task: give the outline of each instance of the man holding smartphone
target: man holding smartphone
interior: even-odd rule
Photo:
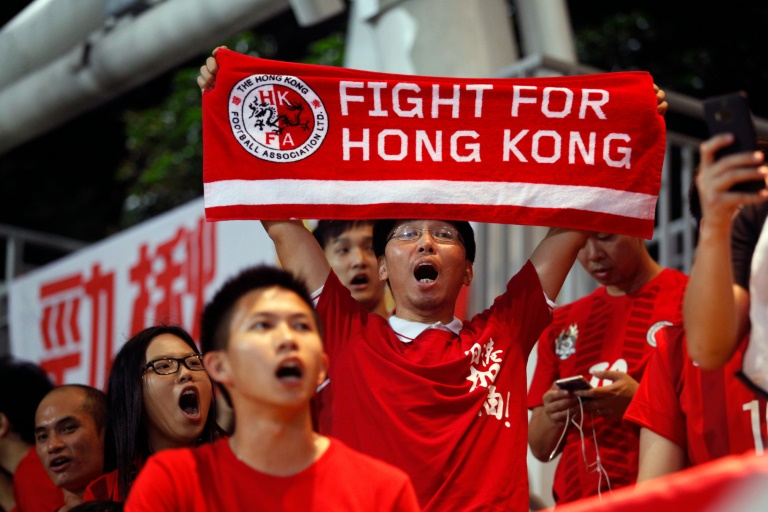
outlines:
[[[622,417],[638,386],[648,360],[655,349],[655,332],[663,326],[682,321],[681,308],[687,276],[675,270],[663,268],[649,255],[643,239],[607,233],[593,233],[578,256],[579,262],[602,286],[586,297],[555,310],[553,322],[539,338],[537,364],[528,394],[528,406],[532,413],[529,429],[529,443],[534,456],[546,462],[563,453],[555,474],[553,497],[560,504],[632,484],[636,481],[638,462],[638,431],[624,426]],[[592,390],[568,391],[558,386],[554,381],[578,375],[587,377]]]
[[[714,135],[700,146],[701,161],[696,183],[701,210],[701,220],[696,257],[691,272],[691,282],[684,301],[685,327],[690,357],[704,369],[716,369],[726,364],[736,351],[739,341],[750,331],[750,285],[754,252],[768,213],[768,190],[764,188],[756,192],[731,191],[735,184],[761,179],[765,182],[768,172],[763,151],[768,148],[768,140],[758,138],[758,151],[739,152],[718,158],[722,150],[735,143],[734,133]],[[745,372],[761,382],[763,391],[768,392],[765,382],[766,375],[759,377],[757,368],[745,368]],[[745,362],[754,360],[748,353]],[[768,340],[757,340],[765,346]],[[763,368],[762,373],[768,373],[768,368]]]

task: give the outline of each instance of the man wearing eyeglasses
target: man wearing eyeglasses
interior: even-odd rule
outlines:
[[[475,250],[474,234],[468,222],[435,220],[383,220],[374,225],[374,250],[379,260],[379,278],[389,284],[395,303],[395,314],[388,319],[367,313],[333,274],[320,247],[300,221],[261,221],[275,244],[282,266],[303,278],[318,300],[318,313],[325,330],[325,348],[330,360],[329,374],[335,387],[332,430],[324,433],[338,438],[350,446],[403,469],[410,475],[423,510],[527,510],[529,495],[526,464],[527,442],[526,379],[525,366],[529,352],[552,317],[551,298],[555,298],[588,234],[577,231],[553,228],[535,250],[528,261],[490,308],[466,323],[453,316],[459,292],[472,281]]]

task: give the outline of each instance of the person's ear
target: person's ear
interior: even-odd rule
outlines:
[[[318,375],[317,388],[326,380],[329,364],[329,358],[327,354],[323,351],[322,358],[322,363],[321,370]]]
[[[463,285],[469,287],[473,279],[473,263],[468,260],[466,260],[463,279]]]
[[[203,355],[203,360],[205,368],[211,378],[215,381],[224,384],[232,384],[231,371],[228,358],[227,358],[226,354],[220,351],[211,351]]]
[[[379,280],[385,282],[388,280],[388,274],[386,260],[386,256],[380,256],[378,260],[379,269],[378,270]]]
[[[12,431],[12,427],[8,418],[4,413],[0,413],[0,438],[4,437]]]

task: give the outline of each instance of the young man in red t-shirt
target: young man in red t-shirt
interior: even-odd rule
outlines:
[[[50,512],[59,508],[64,504],[62,491],[52,483],[35,451],[34,422],[35,412],[40,401],[54,387],[43,369],[31,362],[18,360],[9,355],[0,357],[0,469],[11,476],[16,510],[20,512]]]
[[[312,432],[310,401],[318,384],[325,379],[327,363],[311,298],[302,284],[286,271],[270,267],[256,267],[242,272],[224,284],[203,310],[201,339],[206,369],[231,402],[236,420],[232,437],[190,449],[165,450],[151,457],[141,471],[125,505],[127,511],[279,510],[288,512],[309,510],[360,511],[419,511],[416,496],[409,478],[402,470],[350,449],[343,442]]]
[[[763,454],[768,438],[766,423],[766,400],[747,387],[737,377],[748,338],[744,338],[737,351],[725,367],[715,370],[703,370],[688,357],[683,325],[664,327],[657,334],[658,347],[648,366],[644,377],[623,419],[640,426],[640,461],[638,482],[645,481],[722,457],[750,452]]]
[[[555,310],[554,321],[539,339],[537,363],[528,395],[528,407],[533,409],[528,433],[533,455],[545,462],[562,452],[555,474],[553,495],[558,505],[631,484],[636,480],[638,461],[638,431],[622,424],[622,417],[637,387],[656,344],[654,334],[663,325],[681,322],[681,304],[687,277],[676,270],[664,269],[650,256],[641,238],[595,232],[577,257],[581,264],[602,286],[590,295]],[[592,390],[572,393],[559,389],[555,380],[580,375],[591,381]],[[576,395],[582,396],[582,405]]]
[[[349,289],[352,297],[370,312],[388,318],[391,314],[387,306],[386,285],[378,279],[378,263],[373,248],[373,220],[320,220],[311,232],[322,248],[331,267],[343,285]],[[328,377],[320,386],[312,401],[313,423],[318,432],[331,432],[333,417],[330,411],[330,406],[335,388]]]
[[[379,314],[386,319],[392,314],[387,305],[386,285],[378,279],[378,263],[373,248],[373,220],[319,220],[312,231],[313,235],[323,249],[329,264],[344,286],[350,290],[353,298],[361,303],[369,312]]]
[[[689,355],[686,332],[688,325],[676,325],[663,328],[658,334],[658,347],[647,368],[646,375],[625,415],[625,421],[636,424],[640,427],[640,442],[641,460],[637,482],[645,481],[732,454],[752,452],[762,455],[768,438],[768,412],[765,394],[746,384],[737,376],[741,370],[750,337],[748,324],[734,352],[724,366],[705,369]],[[718,174],[730,168],[726,161],[721,170],[707,168],[714,164],[712,153],[724,141],[718,136],[702,144],[702,170],[698,170],[689,190],[690,208],[699,229],[699,240],[708,245],[701,254],[697,245],[697,260],[702,253],[705,261],[723,240],[702,229],[702,199],[699,194],[699,187],[704,193],[707,212],[715,217],[729,213],[729,208],[719,211],[724,206],[717,203],[730,201],[713,181],[712,173]],[[745,296],[740,293],[749,288],[750,265],[761,227],[751,225],[743,215],[757,213],[754,207],[765,209],[766,203],[759,205],[745,206],[733,220],[735,235],[732,244],[733,271],[736,278],[733,297],[726,293],[727,302]],[[729,255],[727,249],[720,257]]]
[[[702,220],[698,233],[696,256],[691,269],[691,282],[684,299],[685,325],[688,353],[703,369],[717,369],[728,363],[744,336],[750,331],[750,275],[752,256],[768,213],[768,188],[756,193],[733,192],[729,189],[738,183],[757,179],[768,180],[768,173],[764,153],[768,148],[768,139],[758,137],[758,151],[743,152],[719,158],[718,153],[734,143],[733,134],[723,133],[711,137],[700,145],[700,163],[695,179],[691,204],[700,208],[696,213]],[[752,376],[753,385],[764,386],[763,393],[768,393],[768,368],[762,368],[767,375],[761,376],[760,366],[752,368],[752,364],[764,365],[765,357],[751,357],[746,363],[744,371]]]

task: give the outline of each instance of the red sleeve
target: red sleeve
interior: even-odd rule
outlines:
[[[13,478],[13,485],[16,507],[19,512],[48,512],[59,509],[64,503],[62,490],[54,485],[37,455],[36,451],[33,446],[19,464]]]
[[[83,502],[96,501],[113,501],[120,502],[124,501],[118,493],[117,470],[114,470],[99,477],[89,484],[83,496]]]
[[[193,504],[186,501],[194,496],[194,492],[185,492],[184,475],[190,471],[194,471],[194,461],[191,456],[187,456],[188,450],[166,450],[150,457],[139,473],[131,489],[124,507],[125,512],[172,512],[182,510],[193,510]]]
[[[678,445],[685,451],[687,445],[686,438],[686,422],[680,403],[679,393],[684,364],[683,352],[685,340],[683,326],[677,325],[661,329],[657,334],[657,347],[649,362],[638,388],[624,416],[624,421],[646,428]]]
[[[421,508],[419,504],[415,490],[410,479],[407,479],[396,499],[396,500],[392,508],[393,512],[420,512]]]
[[[332,363],[335,359],[335,354],[342,350],[347,342],[354,339],[352,331],[354,325],[365,325],[369,313],[352,296],[350,292],[339,280],[335,273],[331,271],[324,285],[316,307],[324,332],[323,341],[324,349]],[[354,321],[357,317],[361,317],[361,324]]]
[[[558,377],[559,372],[557,359],[554,349],[554,342],[559,325],[556,321],[546,329],[539,338],[537,348],[537,360],[534,372],[529,389],[527,399],[527,406],[530,409],[543,405],[543,394],[550,389],[553,383]]]

